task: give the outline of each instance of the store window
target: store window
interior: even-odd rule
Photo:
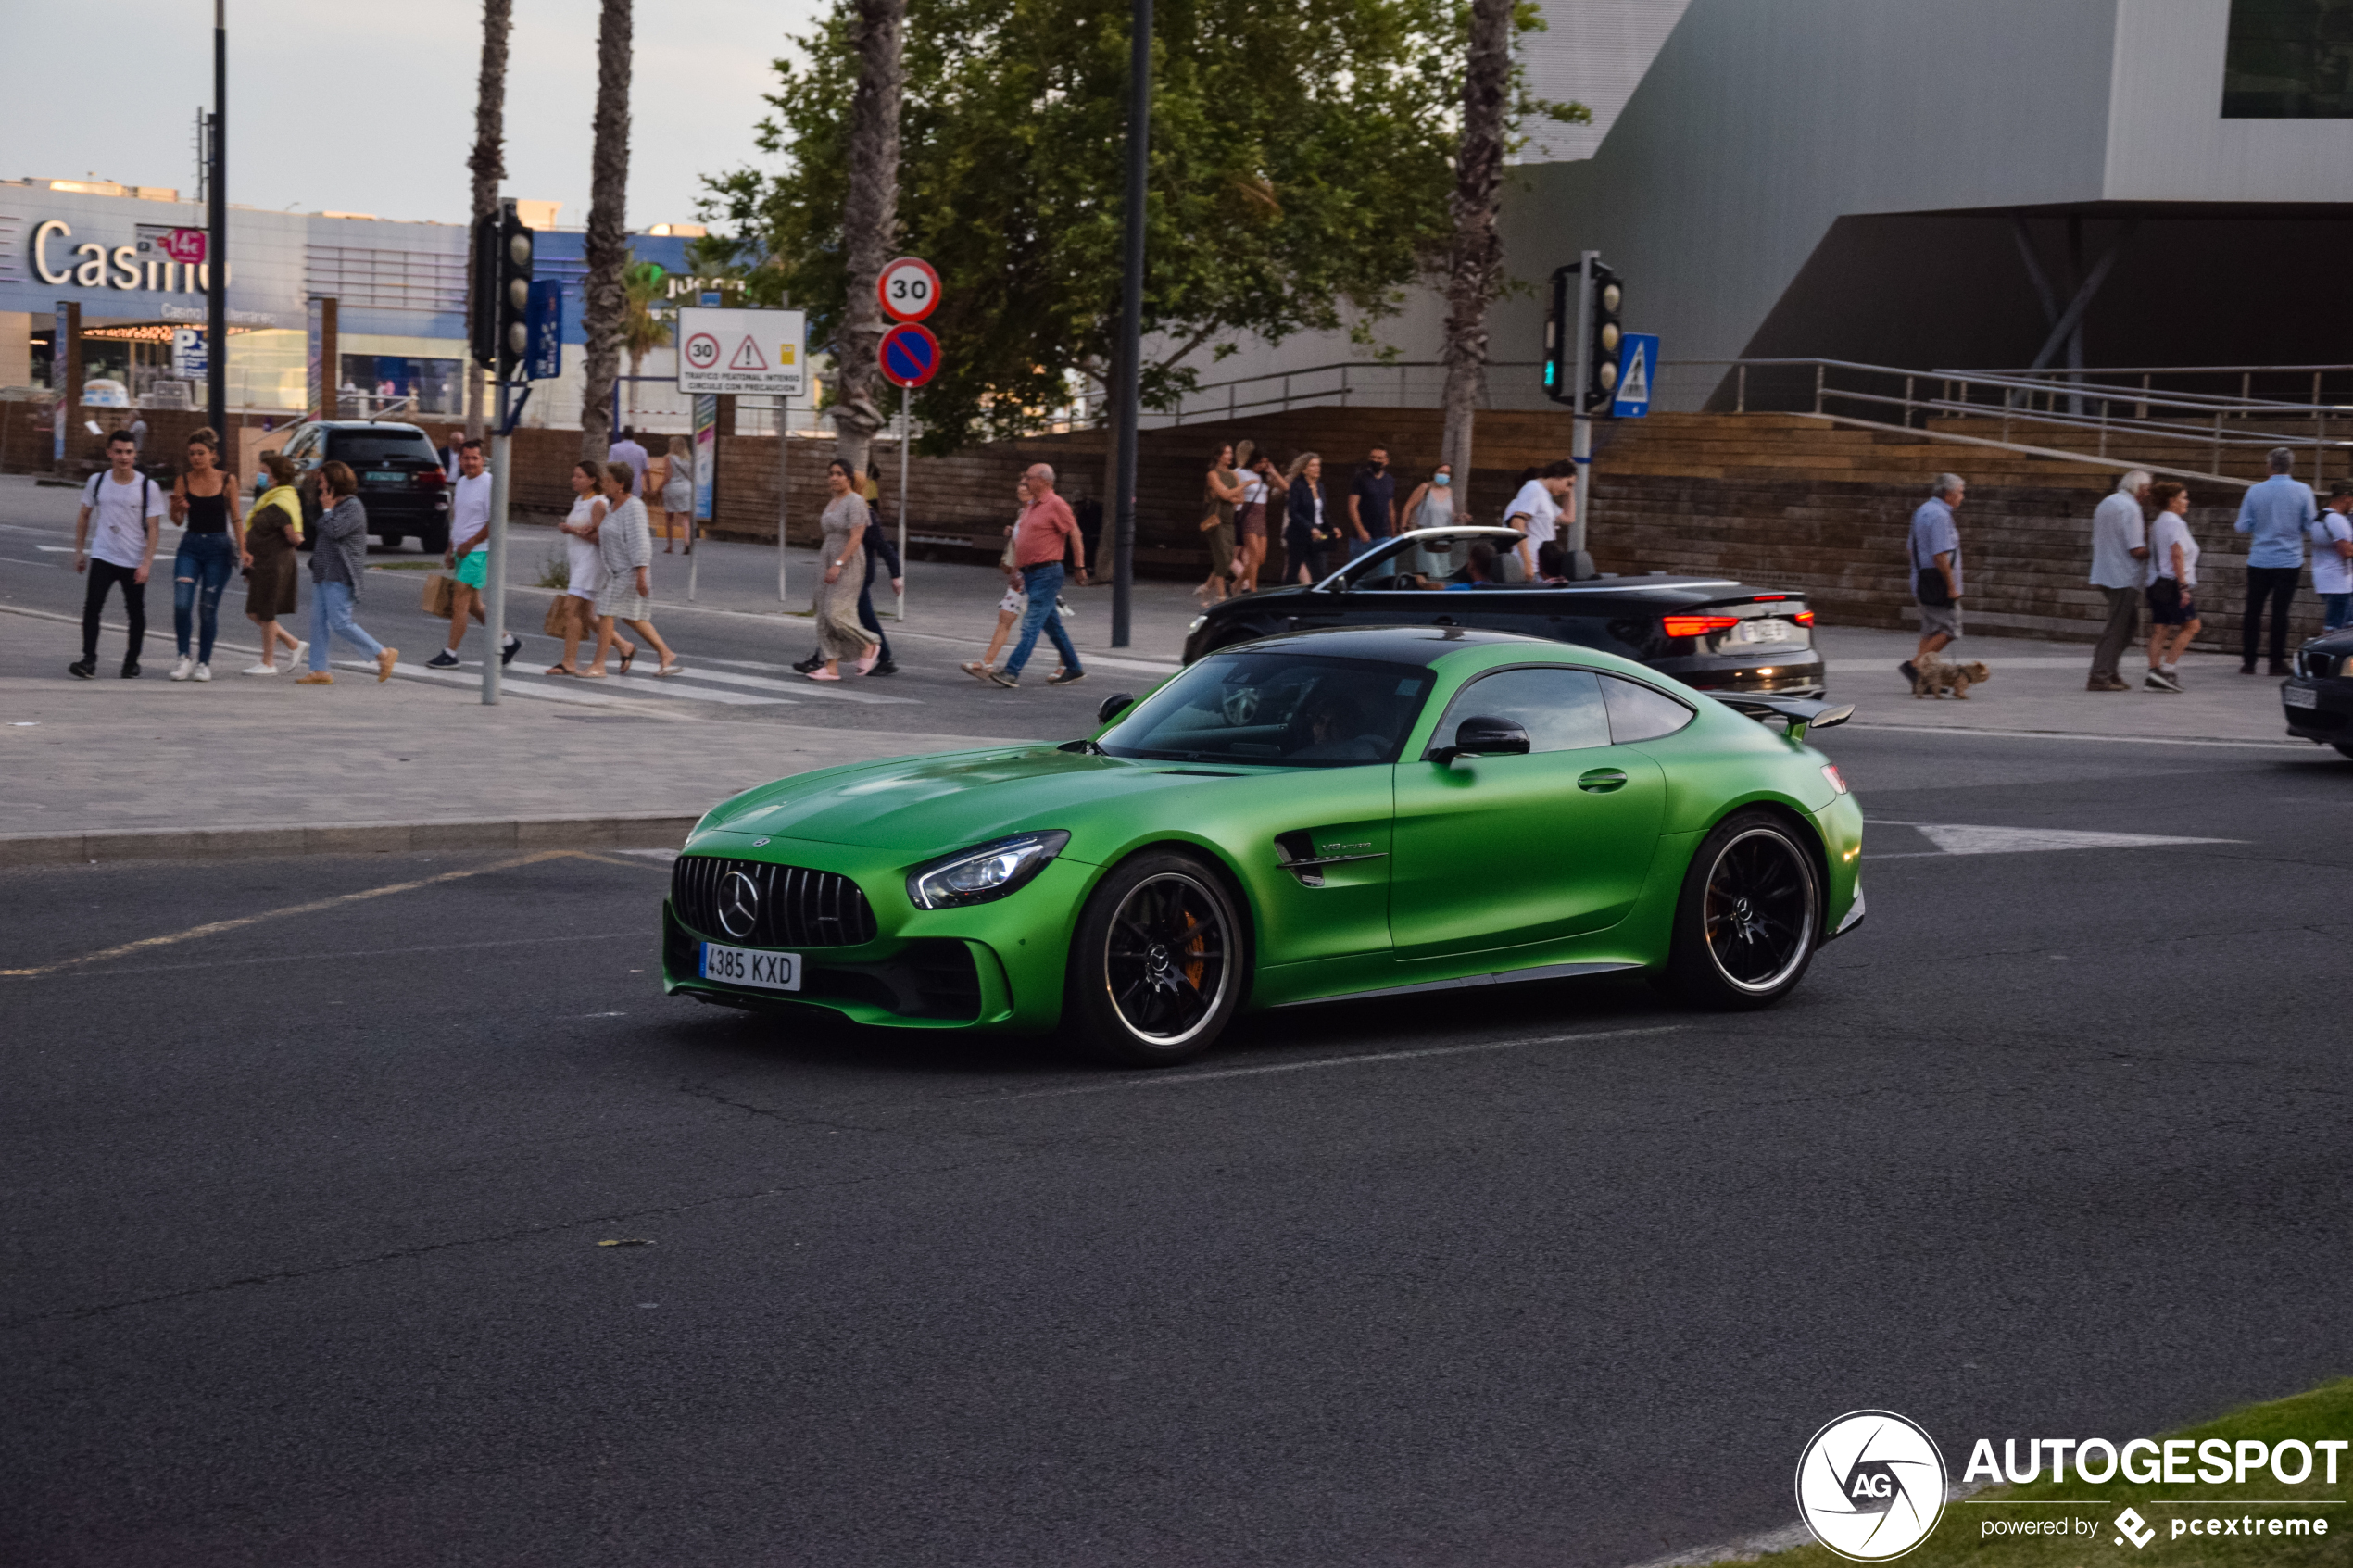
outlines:
[[[462,413],[462,361],[453,358],[426,358],[403,356],[345,353],[341,355],[340,401],[346,417],[359,417],[389,411],[424,415]]]
[[[2221,107],[2222,119],[2353,118],[2353,0],[2232,0]]]

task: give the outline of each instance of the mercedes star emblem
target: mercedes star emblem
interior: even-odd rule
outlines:
[[[761,894],[757,884],[742,871],[730,871],[723,880],[719,889],[716,912],[719,923],[728,935],[740,939],[749,938],[754,931],[758,918]]]

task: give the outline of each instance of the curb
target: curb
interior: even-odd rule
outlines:
[[[64,834],[0,834],[0,869],[140,859],[219,859],[310,855],[339,855],[431,850],[504,850],[521,848],[678,848],[699,818],[699,814],[641,813],[574,817],[446,820],[418,822],[379,822],[244,828],[144,829]]]

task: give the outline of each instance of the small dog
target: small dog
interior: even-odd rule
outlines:
[[[1947,689],[1957,700],[1968,700],[1969,688],[1990,680],[1990,669],[1982,660],[1950,664],[1932,653],[1916,660],[1917,675],[1913,684],[1913,696],[1917,699],[1941,696]]]

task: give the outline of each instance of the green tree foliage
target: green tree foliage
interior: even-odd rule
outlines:
[[[1146,402],[1164,405],[1244,332],[1269,340],[1395,309],[1402,288],[1440,257],[1452,232],[1448,204],[1467,9],[1454,0],[1164,0],[1157,6],[1144,379]],[[1119,307],[1129,7],[1123,0],[910,0],[899,205],[904,251],[928,258],[943,275],[943,303],[929,323],[948,345],[944,371],[917,399],[933,450],[1018,431],[1070,402],[1074,372],[1100,384],[1108,376]],[[707,211],[763,261],[747,278],[754,300],[788,300],[811,312],[812,345],[829,344],[842,320],[846,273],[841,242],[849,106],[856,62],[846,44],[849,6],[841,1],[786,61],[758,144],[786,160],[779,176],[742,169],[710,181]]]

